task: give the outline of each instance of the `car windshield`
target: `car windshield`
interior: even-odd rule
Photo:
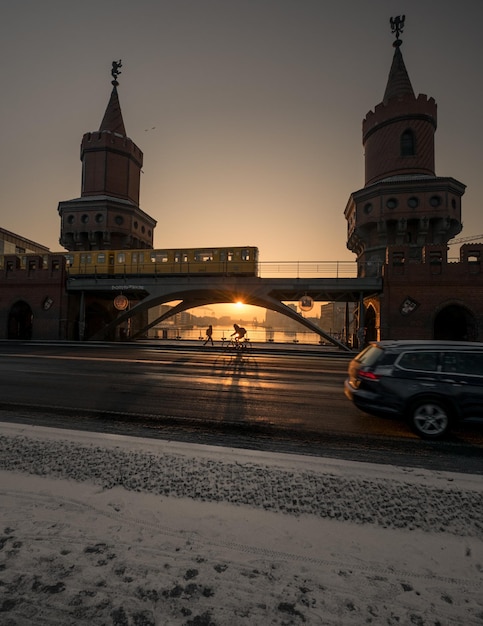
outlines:
[[[370,366],[374,364],[381,356],[383,354],[383,350],[379,347],[375,345],[368,345],[356,358],[357,361],[366,366]]]

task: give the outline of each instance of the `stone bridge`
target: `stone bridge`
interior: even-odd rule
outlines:
[[[80,292],[80,327],[84,328],[85,316],[84,297],[86,293],[93,294],[112,299],[117,295],[123,294],[136,303],[127,310],[120,313],[117,318],[91,339],[104,339],[110,331],[130,318],[153,307],[179,300],[178,304],[143,328],[137,336],[175,314],[183,311],[202,306],[230,303],[241,301],[245,304],[262,307],[282,314],[298,322],[324,339],[342,349],[348,350],[347,346],[289,307],[283,302],[295,302],[308,295],[316,302],[357,302],[362,303],[364,298],[382,292],[382,280],[380,276],[360,278],[272,278],[229,276],[212,277],[202,276],[157,276],[110,278],[94,278],[72,277],[67,280],[67,288],[69,292]],[[361,319],[359,323],[363,327],[365,320]]]

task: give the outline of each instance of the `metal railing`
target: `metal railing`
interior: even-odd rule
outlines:
[[[274,278],[278,277],[297,278],[356,278],[361,275],[361,270],[368,270],[362,272],[362,275],[381,276],[381,268],[380,264],[368,263],[366,268],[361,264],[358,265],[356,261],[322,261],[318,262],[302,261],[293,262],[285,261],[275,262],[270,261],[266,262],[259,262],[259,276],[263,278]]]

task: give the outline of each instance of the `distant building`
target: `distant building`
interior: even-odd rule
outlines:
[[[337,302],[330,302],[321,306],[320,327],[329,334],[339,339],[347,342],[352,341],[352,335],[354,332],[354,307],[353,303]]]
[[[32,241],[2,228],[0,228],[0,254],[49,254],[49,248],[38,243]]]
[[[273,330],[294,332],[299,331],[299,332],[307,330],[294,320],[280,313],[267,309],[265,319],[265,327]],[[294,311],[297,312],[297,307],[294,303],[287,306]]]

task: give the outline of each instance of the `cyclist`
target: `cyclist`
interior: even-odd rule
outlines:
[[[236,343],[239,343],[245,336],[247,332],[245,328],[240,326],[236,323],[233,325],[235,330],[231,335],[234,339]]]

